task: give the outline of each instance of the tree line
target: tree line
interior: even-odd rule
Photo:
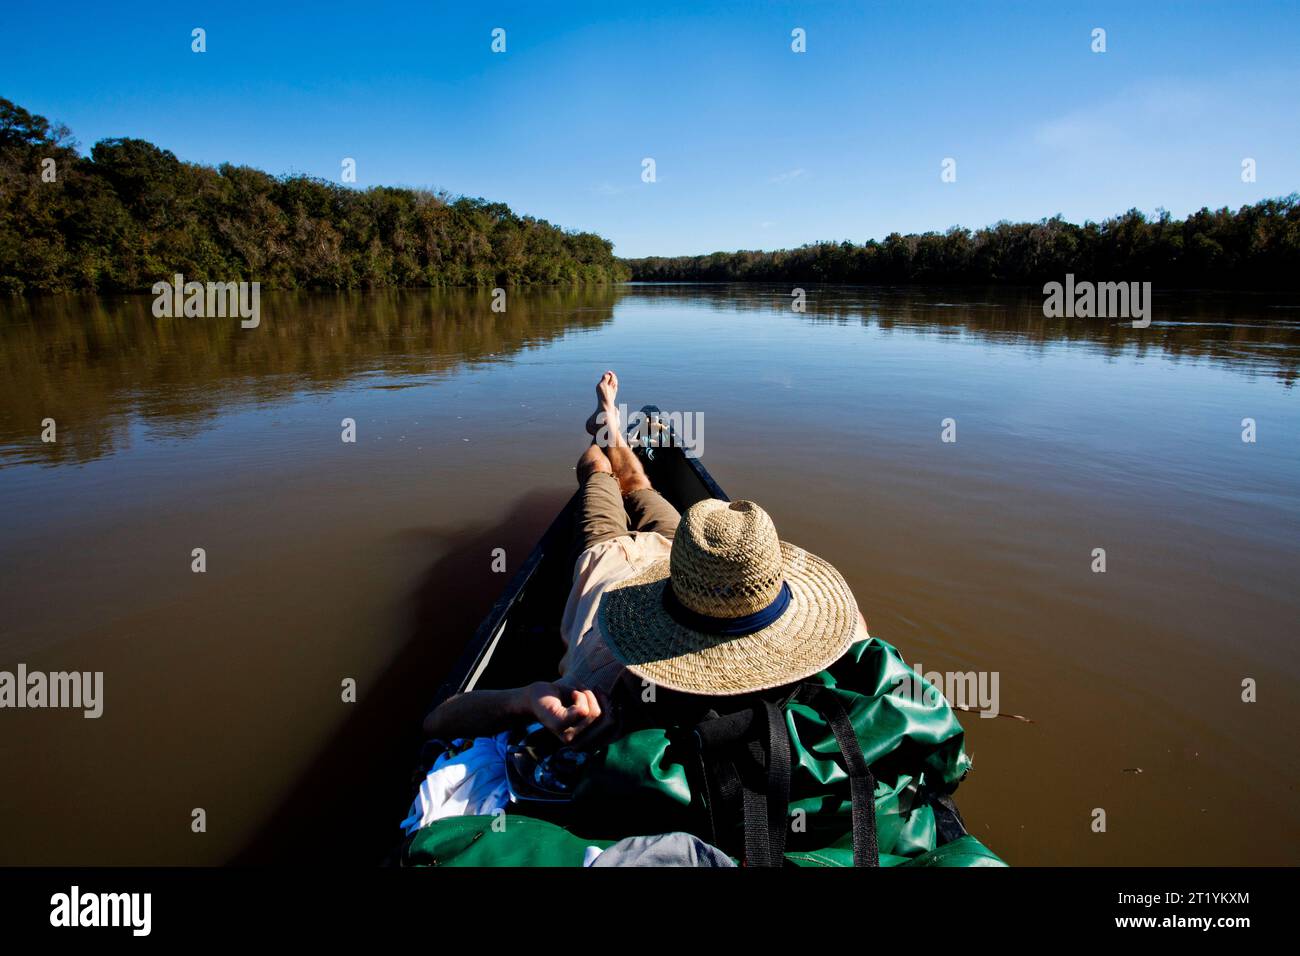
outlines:
[[[1288,287],[1300,273],[1300,196],[1294,194],[1232,209],[1203,209],[1179,221],[1163,210],[1153,219],[1135,209],[1101,222],[1070,223],[1058,216],[1033,223],[1002,222],[974,231],[957,227],[945,231],[903,235],[893,232],[882,241],[814,243],[790,250],[721,252],[699,256],[653,257],[625,260],[634,281],[758,281],[844,283],[899,283],[1035,285],[1071,274],[1098,281],[1151,281],[1162,287],[1256,289]]]
[[[1232,209],[1204,209],[1178,221],[1163,210],[1153,219],[1135,209],[1101,222],[1070,223],[1058,216],[1033,223],[1002,222],[974,231],[956,226],[942,233],[890,234],[884,240],[819,242],[788,250],[720,252],[697,256],[615,259],[611,242],[592,233],[568,231],[489,201],[424,190],[384,187],[361,190],[306,176],[275,176],[247,166],[190,164],[142,139],[102,139],[83,157],[67,129],[0,97],[0,292],[144,291],[178,273],[194,281],[259,281],[271,289],[331,289],[605,283],[623,281],[753,281],[883,284],[925,283],[1035,285],[1071,274],[1100,281],[1151,281],[1163,287],[1280,288],[1300,271],[1300,196],[1294,194]]]
[[[613,255],[611,242],[593,233],[564,230],[543,220],[516,214],[504,204],[424,190],[382,187],[361,190],[306,176],[274,176],[251,167],[223,164],[217,168],[181,161],[171,152],[136,138],[102,139],[83,157],[67,129],[0,97],[0,292],[143,291],[177,273],[196,281],[258,281],[270,289],[324,289],[610,283],[627,279],[627,270]]]

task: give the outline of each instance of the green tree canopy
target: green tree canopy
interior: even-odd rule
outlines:
[[[626,278],[626,269],[613,257],[612,243],[594,234],[564,230],[539,219],[517,215],[507,205],[422,190],[381,187],[360,190],[307,176],[276,176],[248,167],[225,164],[217,168],[184,162],[170,152],[138,138],[111,138],[96,143],[87,158],[78,154],[67,130],[0,97],[0,291],[144,290],[178,272],[196,281],[259,281],[269,287],[337,289],[418,286],[608,283]],[[51,158],[56,172],[53,182],[41,176]]]

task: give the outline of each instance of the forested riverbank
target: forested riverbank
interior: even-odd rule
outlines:
[[[504,204],[416,189],[376,187],[362,190],[307,176],[275,176],[254,168],[224,164],[216,168],[182,161],[171,152],[139,139],[117,138],[98,141],[87,156],[81,156],[69,131],[0,97],[0,292],[142,291],[178,272],[195,281],[260,281],[265,287],[329,289],[606,283],[628,278],[625,269],[613,256],[611,242],[595,234],[564,230],[543,220],[517,214]]]
[[[344,289],[606,283],[622,281],[756,281],[863,284],[1038,284],[1072,274],[1095,280],[1150,281],[1162,288],[1283,289],[1300,270],[1300,195],[1294,194],[1232,209],[1201,210],[1180,220],[1162,211],[1152,219],[1136,209],[1100,222],[1070,223],[1061,218],[906,235],[891,233],[882,240],[819,242],[787,250],[719,252],[706,255],[617,259],[610,240],[514,213],[506,204],[424,190],[376,186],[363,190],[308,176],[277,176],[245,166],[192,164],[142,139],[102,139],[83,157],[69,131],[0,97],[0,292],[143,291],[177,273],[198,281],[258,281],[270,289]]]
[[[1037,222],[1003,222],[973,231],[958,226],[946,231],[903,235],[893,232],[882,241],[819,242],[788,250],[720,252],[699,256],[651,257],[625,260],[634,281],[763,281],[874,284],[990,284],[1029,285],[1062,278],[1067,272],[1094,280],[1151,281],[1163,288],[1279,289],[1292,287],[1300,268],[1300,195],[1293,194],[1232,209],[1201,210],[1180,221],[1163,212],[1151,219],[1136,209],[1101,222],[1069,223],[1058,216]]]

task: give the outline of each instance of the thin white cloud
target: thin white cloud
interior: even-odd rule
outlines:
[[[804,168],[796,168],[776,175],[770,178],[769,182],[774,183],[780,183],[790,181],[799,178],[805,174]]]
[[[1183,78],[1139,85],[1098,103],[1075,109],[1040,123],[1031,129],[1033,142],[1049,150],[1110,150],[1129,147],[1155,152],[1179,144],[1231,139],[1230,132],[1251,128],[1254,114],[1277,111],[1279,120],[1294,118],[1295,110],[1279,94],[1282,89],[1291,89],[1295,75],[1273,73],[1241,74],[1216,82]],[[1241,108],[1242,102],[1250,102],[1255,108],[1248,113]]]

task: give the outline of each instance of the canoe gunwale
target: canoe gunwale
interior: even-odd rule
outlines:
[[[560,543],[558,540],[568,528],[571,517],[577,506],[578,497],[575,493],[557,515],[523,563],[510,580],[487,615],[478,625],[456,664],[435,695],[431,709],[453,696],[473,689],[475,683],[485,669],[508,622],[509,615],[529,583],[535,576],[549,550]]]

